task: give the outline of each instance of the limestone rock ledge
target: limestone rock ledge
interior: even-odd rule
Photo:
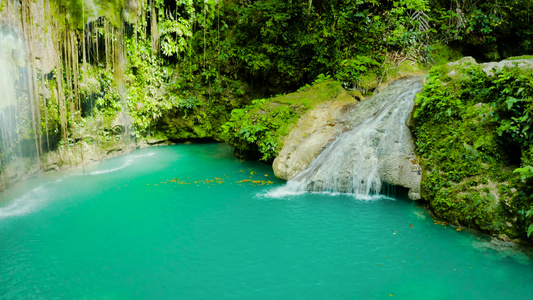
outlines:
[[[349,103],[338,101],[332,101],[321,105],[310,111],[301,117],[296,125],[285,139],[284,146],[273,162],[273,169],[276,177],[286,180],[289,180],[308,167],[312,160],[322,152],[326,148],[328,144],[335,140],[346,127],[346,123],[342,119],[342,112],[347,110],[356,103],[354,102]]]

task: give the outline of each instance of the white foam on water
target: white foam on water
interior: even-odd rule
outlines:
[[[97,175],[110,173],[118,171],[123,169],[127,167],[133,163],[133,159],[128,159],[125,163],[118,167],[110,169],[95,171],[94,171],[88,174],[91,175]]]
[[[33,189],[21,196],[13,200],[9,201],[7,205],[0,207],[0,219],[6,219],[6,218],[22,216],[29,214],[38,210],[45,206],[48,201],[46,190],[44,186],[40,186]]]
[[[291,188],[289,183],[286,185],[282,186],[271,189],[265,192],[258,193],[256,196],[261,198],[284,199],[292,197],[296,197],[308,194],[323,195],[332,197],[345,196],[354,198],[355,200],[366,201],[391,200],[395,201],[396,199],[384,195],[378,194],[374,194],[370,195],[366,194],[361,194],[347,193],[327,191],[305,191]]]
[[[118,171],[123,169],[133,164],[133,162],[137,159],[146,157],[150,157],[156,154],[154,153],[156,152],[151,152],[149,153],[136,155],[132,155],[128,156],[128,157],[123,164],[118,167],[110,169],[95,171],[94,171],[88,174],[91,175],[97,175],[110,173]]]
[[[293,196],[298,196],[308,193],[305,191],[296,191],[284,188],[284,186],[276,188],[257,194],[258,197],[269,198],[277,198],[275,199],[285,198]]]

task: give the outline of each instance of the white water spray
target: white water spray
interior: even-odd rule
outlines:
[[[44,186],[39,186],[25,193],[21,196],[17,198],[12,200],[5,206],[0,206],[0,220],[6,218],[23,216],[31,213],[40,209],[46,205],[48,201],[47,192]]]

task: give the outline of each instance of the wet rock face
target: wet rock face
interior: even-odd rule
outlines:
[[[21,17],[22,4],[17,1],[11,1],[7,6],[4,1],[0,1],[4,7],[0,10],[0,31],[2,29],[15,32],[26,40],[23,40],[27,48],[25,52],[30,51],[35,60],[33,63],[36,68],[40,70],[43,74],[47,74],[53,71],[59,59],[59,53],[54,45],[54,31],[46,14],[49,9],[48,1],[42,0],[36,0],[23,3],[27,5],[28,19],[32,21],[22,25]],[[32,34],[22,34],[29,31]],[[30,53],[24,53],[25,56]]]
[[[329,103],[319,107],[302,117],[295,128],[290,133],[280,154],[275,160],[273,166],[276,176],[291,181],[291,185],[298,189],[319,191],[324,190],[362,194],[380,193],[383,183],[407,188],[411,199],[416,200],[420,199],[421,171],[414,154],[414,146],[411,134],[406,124],[412,109],[415,95],[421,88],[421,78],[416,78],[398,81],[371,98],[355,104],[345,104]]]
[[[300,118],[295,128],[289,134],[285,141],[284,147],[280,152],[279,156],[274,160],[273,165],[274,172],[277,177],[285,180],[289,180],[308,167],[312,160],[316,158],[327,146],[339,136],[346,127],[346,123],[342,118],[343,113],[355,103],[335,102],[335,101],[321,105]]]
[[[421,198],[420,192],[421,178],[421,169],[413,154],[409,156],[395,156],[383,161],[380,167],[380,172],[383,181],[395,186],[400,186],[409,189],[408,193],[408,197],[413,200],[420,200]],[[412,145],[411,149],[415,149],[411,141],[406,141],[406,143]]]

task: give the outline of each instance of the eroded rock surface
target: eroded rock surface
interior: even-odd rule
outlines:
[[[348,103],[341,101],[333,101],[320,105],[300,118],[295,128],[289,134],[285,141],[284,147],[280,152],[278,157],[274,160],[273,165],[274,172],[277,177],[286,180],[290,179],[308,167],[312,160],[326,148],[326,146],[338,137],[342,131],[346,129],[347,125],[342,117],[344,112],[356,102]]]

